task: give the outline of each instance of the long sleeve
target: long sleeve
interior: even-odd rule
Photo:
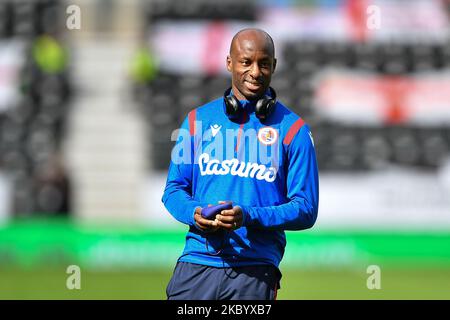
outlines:
[[[196,207],[203,207],[204,204],[194,200],[192,196],[193,180],[192,182],[194,161],[194,137],[190,132],[190,122],[187,117],[180,128],[176,143],[172,151],[171,162],[169,168],[167,181],[163,196],[162,201],[169,212],[174,218],[183,223],[191,226],[195,225],[194,214]]]
[[[261,207],[241,206],[244,214],[244,224],[248,227],[265,228],[283,230],[299,230],[311,228],[317,220],[319,195],[319,187],[318,170],[312,136],[308,126],[304,125],[287,147],[287,156],[288,156],[286,185],[288,202],[281,205],[273,206]]]

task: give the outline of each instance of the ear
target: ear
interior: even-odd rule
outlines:
[[[231,72],[232,68],[231,70],[232,64],[232,60],[230,55],[227,55],[226,62],[226,66],[228,71]]]
[[[275,57],[273,60],[273,68],[272,72],[273,74],[276,68],[277,63],[277,59]]]

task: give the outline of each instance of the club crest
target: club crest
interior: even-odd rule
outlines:
[[[264,127],[258,130],[258,139],[262,144],[267,145],[271,145],[275,143],[277,141],[278,137],[278,131],[271,127]]]

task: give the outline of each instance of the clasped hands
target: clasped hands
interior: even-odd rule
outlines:
[[[216,216],[214,220],[206,219],[201,216],[201,208],[196,208],[194,215],[195,222],[198,228],[205,232],[214,232],[221,228],[225,230],[230,231],[235,230],[241,227],[243,223],[243,214],[242,210],[239,206],[235,206],[231,209],[227,210],[223,210],[218,214]],[[219,201],[219,204],[225,203],[225,201]],[[212,206],[210,203],[208,207]]]

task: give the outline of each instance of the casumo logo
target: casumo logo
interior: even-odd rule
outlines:
[[[264,165],[256,163],[248,162],[240,162],[236,159],[225,160],[221,162],[215,159],[210,159],[210,156],[206,153],[202,153],[199,157],[198,165],[199,165],[201,175],[225,175],[230,174],[235,176],[244,177],[255,178],[259,180],[265,180],[268,182],[273,182],[276,178],[277,173],[277,169],[273,167],[268,168]]]

